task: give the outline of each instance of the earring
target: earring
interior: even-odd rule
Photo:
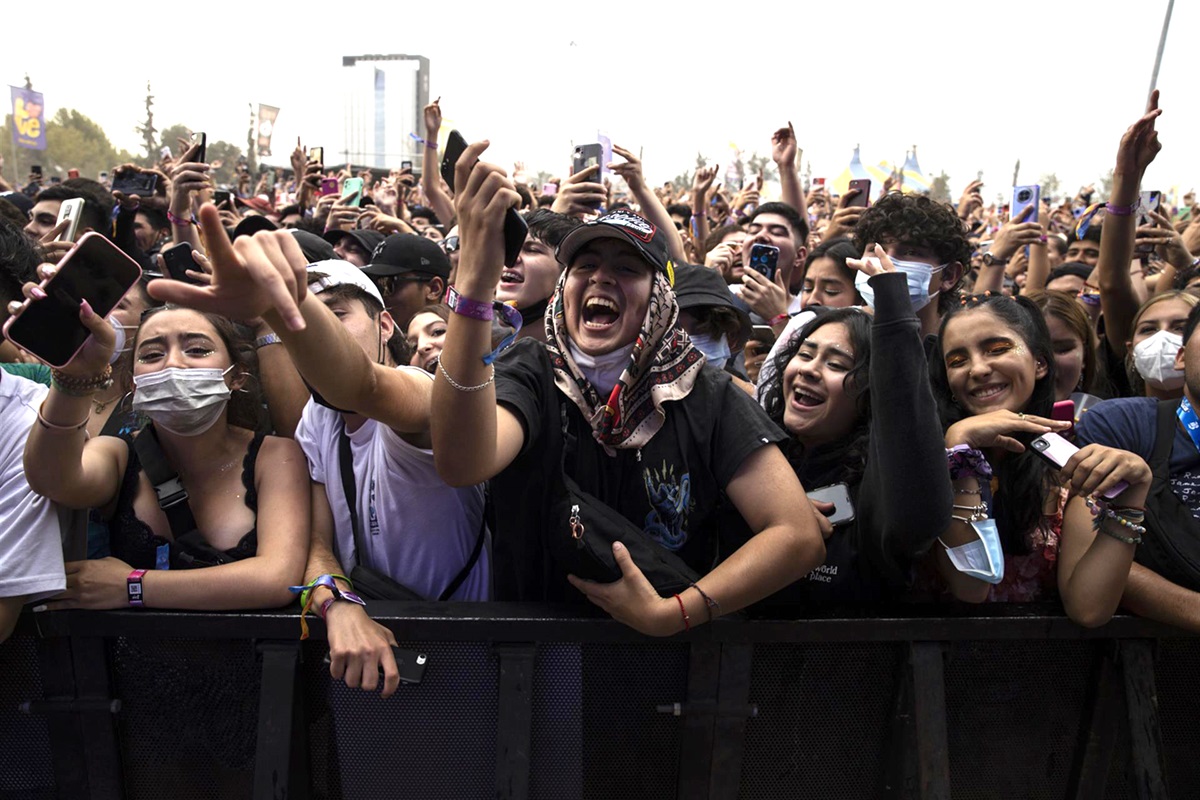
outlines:
[[[1078,391],[1082,391],[1084,384],[1084,377],[1082,372],[1075,388]]]

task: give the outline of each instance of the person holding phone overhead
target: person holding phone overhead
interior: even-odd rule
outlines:
[[[866,259],[845,258],[845,263],[868,276],[876,304],[873,318],[856,307],[834,308],[814,318],[775,355],[771,379],[761,387],[763,404],[769,415],[790,437],[783,449],[801,483],[811,491],[838,483],[847,488],[852,509],[833,509],[838,518],[853,513],[852,521],[837,526],[827,542],[825,563],[803,580],[777,594],[770,603],[826,606],[871,604],[897,596],[910,584],[913,563],[935,543],[936,533],[949,525],[953,498],[940,441],[940,424],[929,381],[918,321],[908,297],[906,280],[881,248]]]
[[[133,407],[152,421],[132,442],[109,436],[86,437],[94,394],[110,385],[115,330],[84,301],[78,314],[91,335],[74,359],[54,372],[51,386],[25,448],[25,472],[33,490],[68,508],[98,508],[109,523],[113,557],[67,564],[67,590],[45,604],[51,609],[139,607],[221,609],[278,607],[293,600],[287,587],[302,578],[309,538],[311,486],[301,451],[293,441],[255,433],[260,407],[252,353],[231,322],[221,317],[178,308],[160,308],[146,314],[133,341]],[[156,497],[156,484],[167,492],[182,485],[186,501],[165,509]],[[38,285],[25,285],[26,303],[12,305],[18,315],[47,297]],[[50,279],[55,268],[43,264],[40,275]]]

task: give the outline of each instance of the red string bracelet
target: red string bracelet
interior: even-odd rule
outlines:
[[[679,605],[685,626],[685,631],[690,631],[690,620],[684,602],[679,594],[675,594],[674,597],[677,601]]]

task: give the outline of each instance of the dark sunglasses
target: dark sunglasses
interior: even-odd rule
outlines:
[[[440,243],[443,249],[447,253],[458,252],[460,245],[459,238],[457,235],[444,238]]]

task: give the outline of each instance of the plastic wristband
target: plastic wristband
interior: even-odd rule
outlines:
[[[143,577],[148,570],[142,569],[136,569],[131,572],[127,578],[127,593],[129,605],[135,607],[144,607]]]
[[[769,321],[769,325],[772,327],[782,322],[786,322],[790,319],[790,315],[785,312],[774,317]]]
[[[494,306],[492,302],[477,301],[461,294],[451,285],[447,290],[445,301],[454,313],[477,320],[491,322],[494,318]]]
[[[195,225],[197,221],[194,216],[190,219],[186,219],[178,216],[169,210],[168,210],[167,215],[168,219],[172,224],[180,226]]]
[[[1106,213],[1116,216],[1130,216],[1136,211],[1140,204],[1140,200],[1126,206],[1117,206],[1110,203],[1105,203],[1105,209]]]
[[[423,144],[427,147],[436,151],[438,148],[438,143],[435,141],[429,141],[414,132],[409,134],[412,139]]]

